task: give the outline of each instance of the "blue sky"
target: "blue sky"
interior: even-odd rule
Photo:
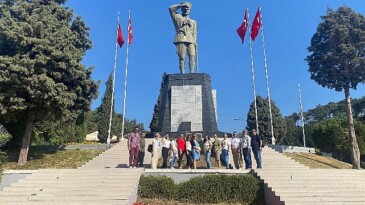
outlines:
[[[303,107],[305,111],[319,105],[344,99],[344,93],[338,92],[321,87],[311,80],[307,64],[304,60],[308,54],[307,48],[320,20],[320,16],[325,15],[328,7],[335,9],[340,6],[347,5],[359,13],[365,14],[365,7],[362,1],[358,0],[341,1],[337,0],[310,0],[302,1],[284,0],[270,1],[216,0],[210,1],[192,0],[193,7],[190,16],[198,22],[199,70],[211,75],[212,83],[212,88],[217,90],[218,126],[219,130],[229,132],[236,130],[241,131],[246,124],[246,119],[249,106],[253,99],[253,92],[251,84],[251,70],[248,33],[246,35],[245,44],[242,45],[236,30],[243,20],[244,10],[249,7],[251,22],[260,3],[261,4],[266,46],[270,85],[271,98],[279,107],[284,116],[288,115],[299,110],[299,101],[297,85],[300,81],[302,87]],[[91,29],[90,37],[94,45],[85,57],[83,62],[88,66],[94,66],[93,79],[102,81],[99,92],[99,98],[92,103],[92,110],[99,106],[105,89],[105,83],[113,67],[117,22],[117,13],[120,12],[121,23],[124,37],[126,37],[128,10],[131,10],[134,40],[129,50],[129,66],[126,110],[126,117],[144,123],[147,130],[152,117],[153,108],[159,94],[162,73],[178,73],[178,59],[173,42],[174,28],[168,12],[168,7],[181,1],[167,1],[109,0],[105,1],[85,0],[69,0],[67,6],[73,9],[77,15],[81,15]],[[253,43],[253,51],[255,67],[256,94],[266,97],[265,71],[261,35]],[[123,97],[126,48],[126,43],[118,52],[118,58],[116,80],[116,111],[121,113],[123,106]],[[365,86],[360,84],[357,90],[350,93],[353,98],[358,98],[364,96]],[[244,120],[234,120],[235,117]]]

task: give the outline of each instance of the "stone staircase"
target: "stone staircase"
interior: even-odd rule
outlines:
[[[265,146],[262,153],[263,163],[263,169],[256,169],[252,172],[264,182],[265,200],[266,204],[285,204],[289,205],[310,204],[329,204],[333,205],[342,204],[349,204],[354,205],[361,204],[365,204],[365,170],[337,169],[310,169],[279,153]]]
[[[142,169],[119,169],[128,167],[128,153],[126,139],[101,154],[78,169],[41,169],[28,176],[23,179],[19,179],[17,183],[13,183],[10,187],[5,187],[0,193],[0,205],[31,205],[35,204],[40,205],[67,205],[71,204],[84,205],[115,205],[132,204],[136,201],[139,179],[144,170]]]

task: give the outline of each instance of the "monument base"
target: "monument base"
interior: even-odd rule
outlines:
[[[216,102],[216,92],[211,90],[211,79],[209,75],[204,73],[193,73],[189,74],[174,74],[164,75],[160,95],[160,103],[158,117],[158,130],[162,133],[194,133],[209,134],[211,135],[218,132],[217,123]]]

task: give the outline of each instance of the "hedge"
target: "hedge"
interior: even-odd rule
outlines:
[[[147,198],[168,199],[174,199],[176,195],[178,190],[178,186],[175,184],[173,179],[166,176],[148,176],[142,175],[139,182],[139,187],[138,192],[140,197]]]
[[[139,189],[139,196],[143,198],[174,199],[182,202],[203,203],[231,203],[254,204],[260,204],[261,200],[262,192],[260,181],[251,175],[208,175],[193,177],[187,181],[177,184],[174,183],[173,179],[163,176],[142,176],[140,180]]]

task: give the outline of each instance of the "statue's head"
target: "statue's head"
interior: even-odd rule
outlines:
[[[189,15],[190,11],[192,7],[192,4],[189,2],[182,2],[181,5],[182,15],[185,16]]]
[[[187,2],[183,2],[181,3],[182,7],[189,7],[190,10],[192,8],[192,4],[191,3],[186,1]]]

